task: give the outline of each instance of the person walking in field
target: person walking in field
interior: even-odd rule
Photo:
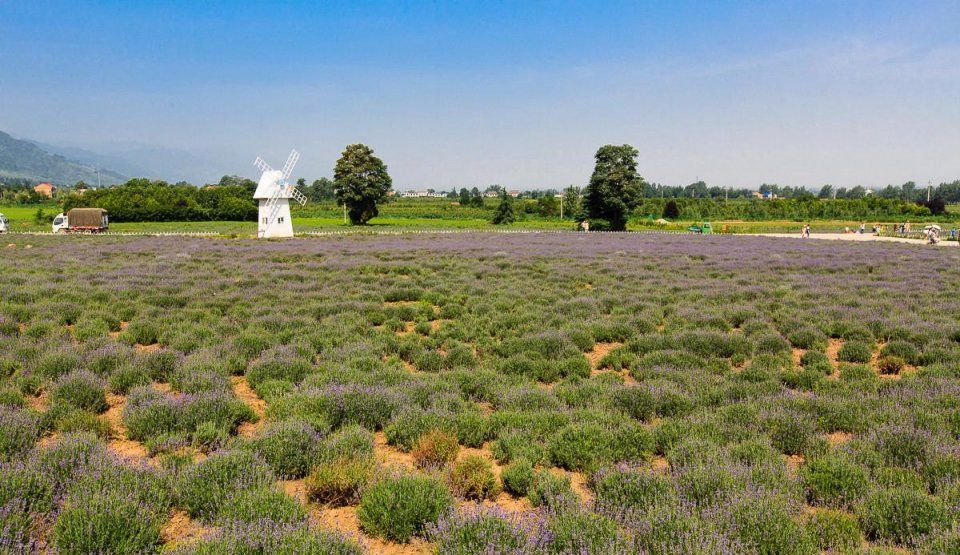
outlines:
[[[587,232],[589,231],[589,221],[587,220],[583,220],[580,226],[582,231]]]
[[[810,226],[809,224],[805,224],[802,229],[801,233],[801,237],[804,238],[809,238],[810,236]]]

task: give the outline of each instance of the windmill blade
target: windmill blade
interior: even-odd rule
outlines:
[[[261,157],[257,157],[254,163],[256,167],[257,167],[263,172],[272,171],[272,167],[267,164]]]
[[[283,168],[281,176],[281,181],[286,181],[289,177],[292,172],[294,167],[299,159],[300,153],[294,149],[291,152]]]

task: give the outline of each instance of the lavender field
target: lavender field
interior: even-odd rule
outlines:
[[[191,238],[23,237],[0,252],[0,540],[1,552],[234,554],[267,553],[648,554],[960,552],[960,252],[913,245],[790,240],[763,237],[556,233],[346,236],[267,242]]]

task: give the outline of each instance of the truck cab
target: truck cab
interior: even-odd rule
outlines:
[[[0,214],[0,233],[3,233],[9,231],[9,221],[6,216],[1,213]]]
[[[53,219],[52,226],[52,231],[55,233],[65,232],[69,229],[68,218],[64,213],[60,213]]]

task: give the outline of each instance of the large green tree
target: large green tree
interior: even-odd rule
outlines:
[[[355,225],[363,225],[379,214],[377,204],[385,199],[392,183],[385,164],[373,154],[373,150],[364,144],[353,144],[347,146],[336,164],[334,172],[334,181],[336,185],[336,196],[339,203],[346,205],[351,223]]]
[[[643,180],[637,171],[637,162],[638,150],[627,144],[619,146],[613,145],[606,145],[597,150],[595,168],[585,192],[584,205],[594,229],[606,227],[603,222],[612,230],[621,231],[626,229],[626,223],[630,213],[642,201]]]

